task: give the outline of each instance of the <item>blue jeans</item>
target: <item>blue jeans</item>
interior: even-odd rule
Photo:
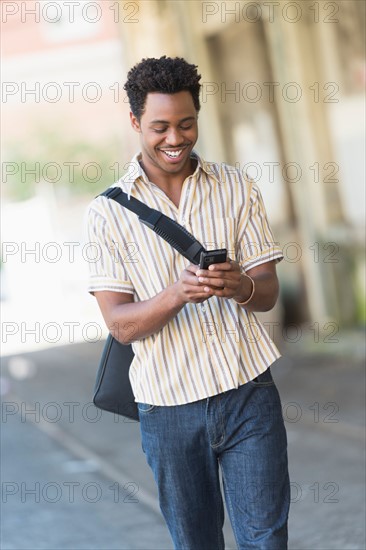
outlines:
[[[152,469],[158,489],[160,507],[177,550],[221,550],[225,548],[222,529],[224,521],[224,511],[219,479],[219,464],[221,468],[225,499],[235,538],[239,549],[287,550],[287,525],[290,497],[290,492],[287,459],[287,441],[279,395],[269,368],[262,375],[236,389],[188,404],[175,406],[154,406],[139,402],[142,448]]]

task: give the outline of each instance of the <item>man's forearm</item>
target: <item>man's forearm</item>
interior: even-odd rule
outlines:
[[[116,305],[111,312],[111,317],[112,325],[108,327],[111,331],[114,337],[122,343],[127,344],[135,340],[138,340],[157,332],[168,323],[171,319],[175,317],[185,304],[177,294],[174,283],[150,299],[139,302],[134,302]]]
[[[264,273],[253,276],[251,275],[255,285],[255,290],[253,296],[247,304],[243,304],[242,307],[245,307],[248,311],[259,312],[268,311],[273,308],[278,298],[279,288],[277,277],[276,277],[269,273]],[[253,289],[253,285],[249,277],[244,277],[243,276],[240,295],[233,297],[238,302],[245,302],[250,296]]]
[[[182,281],[170,285],[152,298],[138,302],[113,303],[110,297],[99,304],[109,329],[116,339],[125,344],[142,339],[160,331],[168,322],[176,316],[188,301],[199,303],[211,297],[204,290],[204,284],[200,284],[195,274],[195,265],[183,272],[184,276]],[[263,266],[251,270],[250,275],[255,283],[255,291],[250,299],[253,287],[249,277],[243,277],[238,288],[239,292],[232,297],[238,302],[246,302],[250,297],[249,303],[241,305],[249,311],[268,311],[275,305],[278,295],[278,280],[275,272],[260,272]],[[217,293],[219,298],[226,298],[220,289]]]

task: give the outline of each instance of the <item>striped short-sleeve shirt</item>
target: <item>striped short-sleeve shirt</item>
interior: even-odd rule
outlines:
[[[156,333],[131,343],[135,356],[130,368],[130,378],[136,401],[157,405],[176,405],[188,403],[239,387],[265,371],[279,356],[279,352],[254,314],[230,299],[213,296],[201,304],[187,303],[172,320]],[[260,192],[257,186],[232,166],[205,161],[193,152],[198,164],[193,174],[184,180],[178,208],[158,186],[149,181],[139,163],[139,155],[135,156],[129,164],[129,172],[114,185],[180,223],[208,249],[227,248],[229,257],[239,262],[245,272],[265,262],[283,259],[282,253],[271,232]],[[89,263],[90,273],[88,289],[91,293],[105,290],[133,294],[135,301],[148,300],[176,281],[189,262],[166,242],[139,221],[137,216],[114,201],[100,195],[92,201],[87,212],[87,238],[97,251]],[[125,327],[132,335],[134,327]]]

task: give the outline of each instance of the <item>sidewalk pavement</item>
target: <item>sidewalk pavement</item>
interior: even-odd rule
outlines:
[[[7,550],[68,550],[111,549],[152,550],[172,549],[172,543],[158,507],[156,487],[141,448],[138,424],[95,409],[91,399],[97,365],[103,342],[93,344],[75,344],[3,359],[2,448],[2,549]],[[302,348],[292,346],[288,353],[273,366],[272,371],[280,392],[288,437],[292,499],[290,515],[290,550],[365,550],[364,395],[364,364],[360,354],[352,354],[347,347],[339,345],[334,353],[306,354]],[[236,549],[236,544],[228,521],[225,522],[226,549]]]

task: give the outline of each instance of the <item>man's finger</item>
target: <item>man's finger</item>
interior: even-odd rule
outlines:
[[[224,263],[211,264],[208,268],[209,271],[221,271],[219,270],[226,271],[239,271],[240,267],[238,263],[230,260]]]
[[[196,273],[199,268],[199,266],[198,265],[190,264],[186,267],[186,270],[192,273]]]

